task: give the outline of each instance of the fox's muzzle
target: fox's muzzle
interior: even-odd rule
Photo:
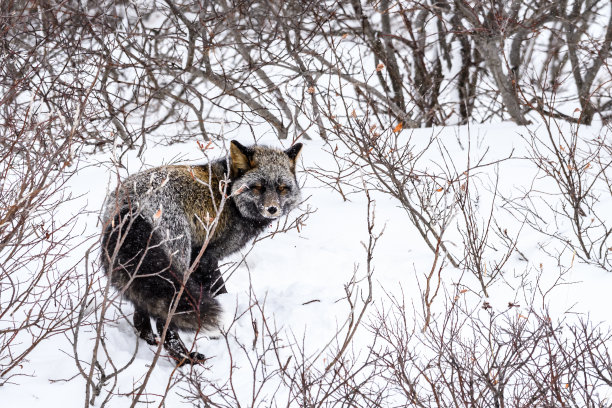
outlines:
[[[263,207],[261,210],[262,215],[267,218],[277,218],[281,216],[282,212],[278,196],[277,194],[271,192],[264,194]]]

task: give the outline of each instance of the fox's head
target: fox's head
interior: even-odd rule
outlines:
[[[245,147],[236,141],[232,141],[230,147],[230,174],[232,182],[232,197],[239,210],[244,217],[261,221],[276,219],[286,214],[298,205],[300,198],[299,187],[295,175],[296,162],[303,144],[298,143],[284,151],[262,146],[255,146]]]

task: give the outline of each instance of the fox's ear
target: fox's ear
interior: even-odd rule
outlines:
[[[243,146],[238,141],[232,140],[230,145],[231,173],[231,177],[237,177],[249,170],[253,167],[252,159],[255,151],[251,148]]]
[[[303,146],[302,143],[296,143],[296,144],[292,146],[288,149],[285,152],[290,159],[292,163],[292,170],[295,170],[296,163],[301,151]]]

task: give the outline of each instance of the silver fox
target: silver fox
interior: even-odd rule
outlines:
[[[230,145],[230,157],[199,166],[162,166],[127,177],[107,198],[103,221],[102,244],[102,265],[113,286],[135,306],[134,325],[140,337],[150,344],[158,344],[151,326],[150,317],[155,318],[158,334],[162,332],[170,310],[177,303],[166,334],[164,345],[170,356],[180,364],[197,362],[205,359],[202,354],[195,352],[190,353],[180,339],[177,330],[197,330],[217,326],[221,309],[215,295],[227,292],[218,267],[219,261],[242,248],[274,220],[286,214],[300,203],[300,192],[295,173],[297,160],[302,148],[299,142],[285,151],[263,146],[246,147],[233,140]],[[188,280],[184,278],[205,244],[204,252]],[[217,218],[215,231],[210,235],[211,220]],[[184,284],[183,296],[176,296]],[[225,196],[225,206],[219,208]]]

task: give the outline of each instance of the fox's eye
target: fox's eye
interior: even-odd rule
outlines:
[[[264,189],[263,185],[259,184],[254,184],[256,185],[251,186],[251,190],[252,190],[257,193],[261,193],[265,190]]]
[[[277,191],[280,193],[290,192],[290,188],[287,186],[285,185],[281,185],[277,187]]]

